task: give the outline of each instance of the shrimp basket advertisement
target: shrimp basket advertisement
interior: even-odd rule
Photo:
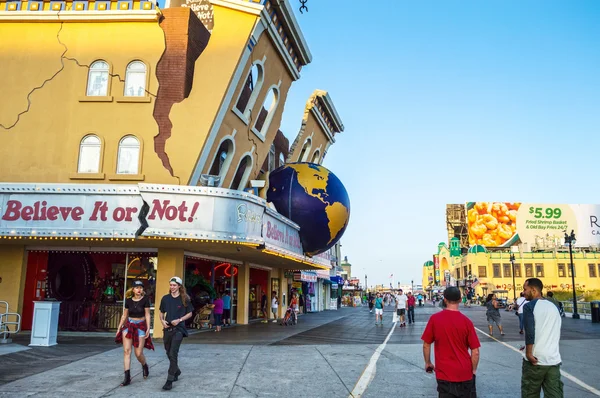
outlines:
[[[576,247],[600,246],[600,205],[547,204],[512,202],[467,202],[466,207],[469,237],[469,245],[482,245],[488,247],[508,247],[524,243],[535,245],[540,239],[553,242],[557,245],[564,244],[564,234],[573,230],[576,235]]]

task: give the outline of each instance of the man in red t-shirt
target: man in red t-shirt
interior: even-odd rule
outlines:
[[[438,387],[439,398],[476,398],[475,376],[479,360],[479,351],[480,343],[472,322],[459,311],[461,296],[460,290],[456,287],[448,287],[444,293],[445,309],[431,316],[422,336],[423,343],[423,351],[426,371],[430,373],[435,371]],[[435,353],[436,367],[431,361],[431,343],[435,343]]]

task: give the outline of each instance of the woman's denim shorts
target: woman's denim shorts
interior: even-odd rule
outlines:
[[[129,323],[139,324],[145,322],[145,320],[134,320],[130,318],[128,320]],[[141,337],[145,337],[145,332],[139,329],[138,330],[138,336]],[[122,330],[125,335],[128,333],[128,328],[126,328]]]

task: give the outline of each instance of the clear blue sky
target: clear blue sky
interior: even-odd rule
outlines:
[[[309,13],[295,12],[313,56],[313,62],[303,69],[301,79],[293,84],[286,103],[282,129],[292,142],[298,132],[305,102],[315,88],[328,90],[346,127],[323,163],[343,181],[351,198],[351,221],[342,241],[342,252],[353,265],[353,274],[363,279],[366,272],[370,284],[389,283],[392,272],[396,282],[421,281],[421,265],[432,257],[439,242],[446,241],[445,204],[481,200],[557,203],[600,203],[599,157],[600,151],[600,1],[370,1],[308,0]],[[297,11],[299,0],[289,0]]]

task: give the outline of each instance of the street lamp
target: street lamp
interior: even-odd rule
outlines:
[[[513,253],[511,251],[510,256],[510,260],[512,267],[513,293],[513,302],[516,302],[516,293],[515,274],[515,265],[514,267],[515,261],[515,257]]]
[[[367,276],[365,273],[365,290],[368,291]]]
[[[571,270],[573,290],[573,312],[572,319],[580,319],[580,315],[578,314],[577,305],[576,291],[575,284],[575,272],[573,260],[572,246],[576,243],[575,235],[573,229],[569,236],[565,231],[565,244],[569,244],[569,249],[571,265]]]
[[[411,292],[414,292],[414,280],[411,280]]]

